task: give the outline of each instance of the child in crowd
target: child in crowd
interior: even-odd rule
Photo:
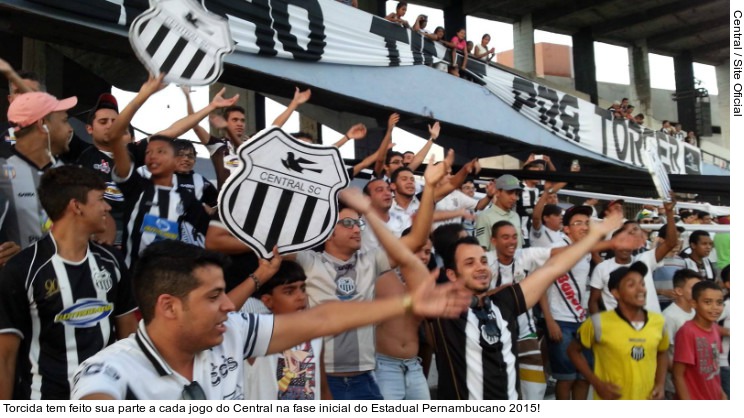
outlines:
[[[718,324],[723,328],[720,329],[722,337],[722,356],[720,357],[721,377],[721,382],[722,388],[727,397],[730,398],[730,335],[730,287],[729,274],[730,266],[726,266],[721,272],[722,285],[726,292],[724,299],[724,309]]]
[[[727,399],[726,394],[722,391],[719,360],[722,349],[718,321],[723,310],[724,302],[723,291],[715,282],[704,280],[695,285],[692,290],[693,304],[695,311],[694,319],[684,324],[677,333],[675,339],[675,349],[673,371],[673,378],[678,399],[708,400]]]
[[[692,290],[693,286],[702,280],[702,276],[698,273],[689,269],[682,269],[674,273],[673,282],[674,302],[662,312],[665,319],[665,329],[670,339],[669,357],[670,355],[669,372],[667,375],[667,381],[665,389],[667,399],[674,399],[675,395],[674,386],[671,375],[674,356],[674,339],[678,330],[687,322],[693,319],[695,315],[695,311],[693,307]]]
[[[325,377],[322,372],[323,364],[321,360],[322,338],[317,338],[279,353],[263,357],[246,359],[245,387],[246,399],[277,400],[320,400],[323,392],[323,399],[332,399],[325,383],[321,382]],[[289,314],[307,309],[307,296],[305,288],[306,276],[302,268],[295,261],[283,260],[276,274],[264,284],[252,296],[260,300],[275,315]]]

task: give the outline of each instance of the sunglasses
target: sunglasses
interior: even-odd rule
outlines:
[[[190,385],[185,385],[182,392],[181,397],[182,400],[207,400],[206,395],[203,389],[198,382],[194,381],[189,384]]]
[[[365,221],[361,219],[347,218],[343,218],[336,223],[339,224],[346,228],[351,229],[356,225],[361,229],[359,230],[364,230],[366,226],[366,222]]]
[[[652,224],[654,223],[653,220],[643,220],[639,223],[642,224]]]

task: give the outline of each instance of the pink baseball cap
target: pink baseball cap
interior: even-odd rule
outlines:
[[[30,92],[17,96],[10,105],[7,113],[8,121],[15,127],[20,129],[29,126],[52,112],[69,110],[77,104],[77,98],[73,96],[62,100],[59,100],[50,94],[42,92]]]

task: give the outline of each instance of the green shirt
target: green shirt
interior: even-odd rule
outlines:
[[[506,211],[496,205],[492,206],[478,214],[476,222],[475,235],[480,245],[488,250],[492,250],[491,239],[491,230],[493,225],[501,220],[508,221],[514,226],[517,231],[518,237],[518,248],[522,248],[522,236],[520,216],[514,210]]]

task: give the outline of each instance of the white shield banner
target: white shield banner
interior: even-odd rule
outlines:
[[[227,20],[206,10],[199,4],[192,0],[150,0],[151,8],[136,18],[130,27],[129,38],[133,49],[142,63],[152,74],[166,73],[165,82],[189,85],[208,85],[216,81],[221,74],[224,56],[233,51],[234,45]]]
[[[275,244],[281,254],[295,252],[315,247],[325,241],[335,226],[338,216],[337,193],[349,184],[348,175],[339,151],[336,147],[317,146],[298,141],[280,129],[275,127],[260,132],[238,149],[239,167],[233,171],[220,192],[218,203],[221,220],[231,233],[250,246],[262,257],[270,258]]]

